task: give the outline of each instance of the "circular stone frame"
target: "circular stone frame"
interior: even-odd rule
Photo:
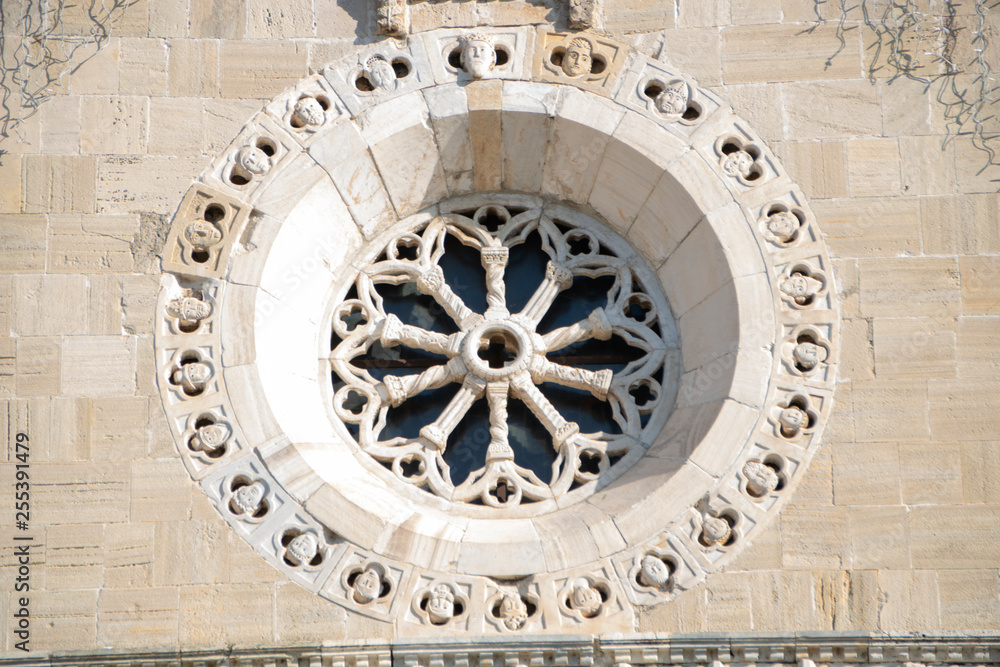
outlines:
[[[227,521],[257,552],[299,584],[355,612],[395,624],[396,634],[633,631],[635,607],[665,601],[731,561],[784,505],[816,449],[832,406],[839,342],[839,311],[830,260],[810,207],[758,136],[722,101],[673,69],[602,36],[586,35],[604,70],[574,77],[553,64],[576,35],[526,27],[484,30],[509,53],[507,61],[477,81],[448,64],[445,53],[464,31],[438,30],[374,44],[304,80],[265,106],[192,186],[176,211],[165,247],[155,333],[157,377],[164,407],[184,464]],[[316,441],[330,429],[331,400],[318,380],[328,369],[318,354],[336,277],[353,266],[357,251],[404,218],[436,215],[439,202],[465,200],[471,209],[496,201],[499,192],[543,197],[600,221],[630,243],[659,277],[680,336],[679,383],[673,412],[641,460],[614,479],[597,480],[585,500],[526,517],[453,515],[442,498],[416,503],[360,464],[356,443]],[[373,58],[408,64],[386,85],[358,87],[357,63]],[[492,608],[503,597],[531,600],[534,612],[521,623],[497,623]],[[358,573],[368,569],[381,579],[378,597],[351,589]],[[648,81],[673,82],[670,113],[661,113]],[[688,95],[688,110],[680,115],[677,94]]]

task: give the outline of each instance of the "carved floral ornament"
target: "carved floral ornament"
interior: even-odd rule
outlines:
[[[314,75],[266,105],[191,188],[175,215],[164,252],[156,347],[161,397],[183,462],[224,518],[259,554],[298,584],[351,611],[395,625],[397,635],[633,631],[636,607],[667,602],[734,558],[783,506],[806,469],[832,407],[840,319],[829,259],[809,206],[760,139],[726,105],[689,78],[601,36],[529,27],[474,31],[435,31],[372,45]],[[518,129],[488,151],[457,144],[439,119],[464,116],[477,86],[490,86],[502,129]],[[623,174],[602,153],[610,132],[641,175]],[[524,105],[525,99],[552,99],[554,107]]]

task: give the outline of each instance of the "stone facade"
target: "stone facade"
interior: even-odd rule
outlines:
[[[856,9],[818,24],[807,0],[611,2],[590,6],[593,29],[576,33],[571,4],[403,2],[408,27],[386,29],[376,2],[154,1],[124,8],[102,49],[74,71],[66,70],[35,115],[11,105],[25,119],[0,148],[0,417],[9,436],[3,484],[14,484],[18,432],[30,438],[30,528],[16,531],[13,488],[4,509],[0,604],[7,622],[18,609],[16,536],[31,536],[31,648],[37,652],[131,650],[133,664],[159,664],[172,649],[205,650],[192,664],[224,646],[371,646],[246,655],[262,664],[446,663],[482,660],[515,664],[991,663],[998,660],[992,639],[1000,625],[1000,387],[995,341],[1000,328],[1000,208],[994,168],[966,135],[947,142],[942,108],[920,83],[870,70],[873,34]],[[267,562],[221,517],[210,496],[250,521],[272,494],[207,472],[230,431],[176,418],[164,391],[184,401],[220,381],[241,404],[253,406],[255,346],[218,322],[252,322],[261,271],[252,250],[277,241],[280,225],[326,173],[360,243],[393,222],[453,196],[502,190],[574,200],[627,239],[660,276],[680,328],[680,349],[707,362],[681,368],[681,385],[733,398],[728,430],[768,423],[776,440],[794,438],[812,410],[827,424],[773,512],[740,550],[695,562],[704,580],[659,599],[621,591],[622,613],[603,627],[588,624],[585,604],[555,613],[580,620],[583,633],[643,632],[630,639],[512,642],[487,659],[457,650],[426,608],[403,601],[382,613],[357,613],[367,599],[348,574],[323,580],[355,591],[343,605],[316,594],[324,563],[290,576]],[[685,333],[684,317],[728,286],[741,295],[758,275],[774,279],[767,306],[732,296],[731,312],[796,313],[815,296],[839,310],[840,332],[789,319],[792,346],[762,339],[763,359],[715,354],[712,325]],[[741,205],[759,177],[784,187],[765,191],[745,235],[720,214],[683,230],[666,225],[655,213],[705,215],[677,193],[706,191]],[[774,491],[767,473],[730,454],[721,462],[701,458],[696,467],[721,479],[732,469],[741,508]],[[553,530],[570,536],[605,523],[617,553],[640,542],[610,498]],[[237,370],[215,371],[209,354],[187,360],[179,349],[168,380],[163,340],[199,328]],[[793,393],[767,406],[759,366],[820,388],[806,405]],[[305,514],[283,548],[292,566],[313,562],[323,536]],[[825,244],[812,261],[762,259],[797,232]],[[671,163],[666,136],[703,168],[675,171],[680,190],[656,185]],[[236,437],[271,438],[265,409],[241,413]],[[486,592],[414,579],[407,591],[457,599]],[[3,2],[5,49],[15,40],[29,2]],[[229,280],[226,295],[188,292],[168,276]],[[405,643],[394,614],[407,607],[433,649]],[[684,490],[696,526],[724,520],[717,503],[696,508],[700,487]],[[948,643],[883,644],[867,634],[959,635]],[[637,562],[610,564],[607,576],[655,583]],[[392,580],[394,570],[358,557],[354,574]],[[788,637],[815,630],[853,633],[841,643]],[[87,18],[65,9],[64,31],[90,36]],[[188,234],[176,221],[205,217],[210,204],[223,214]],[[523,158],[540,153],[577,166],[563,173]],[[723,639],[656,638],[663,633],[739,632]],[[574,74],[570,57],[602,60],[605,69]],[[3,629],[0,650],[22,665],[12,630]],[[580,581],[598,591],[592,572],[565,577],[568,600]],[[692,108],[715,125],[703,132],[684,115]],[[188,459],[174,442],[198,433]],[[813,370],[840,358],[836,379]],[[962,9],[955,20],[970,28],[976,16]],[[54,653],[35,664],[73,664]],[[325,173],[294,158],[313,154]],[[712,291],[670,290],[692,282]],[[399,563],[439,557],[415,552]]]

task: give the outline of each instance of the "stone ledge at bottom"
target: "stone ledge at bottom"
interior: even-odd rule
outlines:
[[[760,663],[796,665],[802,667],[869,665],[903,665],[917,667],[928,665],[1000,665],[1000,634],[900,635],[878,635],[844,632],[624,634],[601,638],[588,635],[454,638],[443,637],[392,643],[339,644],[333,643],[293,647],[233,648],[215,650],[87,651],[63,651],[6,654],[0,657],[0,667],[258,667],[278,665],[285,667],[426,667],[446,665],[477,667],[616,667],[672,665],[685,666],[737,667]]]

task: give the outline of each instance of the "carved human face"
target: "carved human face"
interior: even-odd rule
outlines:
[[[728,540],[731,533],[731,528],[728,522],[721,518],[708,516],[703,521],[703,532],[707,541],[711,543],[721,544]]]
[[[451,590],[447,585],[442,584],[434,588],[431,593],[426,609],[428,614],[433,622],[439,624],[447,623],[454,615],[454,595]]]
[[[305,97],[298,100],[295,105],[293,112],[293,119],[302,125],[315,126],[321,125],[325,119],[325,113],[319,101],[311,97]]]
[[[678,115],[682,114],[686,111],[688,102],[688,92],[687,85],[682,81],[678,81],[669,85],[656,97],[655,101],[656,107],[661,113],[669,115]]]
[[[381,590],[381,578],[378,572],[372,567],[369,567],[357,576],[354,582],[354,598],[360,603],[367,603],[377,598]]]
[[[238,489],[233,500],[234,505],[244,514],[252,514],[258,510],[265,494],[265,487],[259,480],[251,484]]]
[[[184,297],[172,301],[167,305],[167,310],[170,315],[184,322],[197,322],[207,317],[211,314],[211,306],[204,301],[193,297]]]
[[[474,78],[480,79],[486,76],[496,63],[496,53],[493,46],[489,41],[481,39],[472,39],[465,42],[462,53],[462,61],[464,69]]]
[[[318,550],[318,542],[316,536],[311,533],[302,533],[291,540],[287,548],[287,554],[291,559],[299,564],[309,563],[316,555]]]
[[[578,77],[591,72],[592,62],[592,48],[589,43],[584,40],[573,40],[568,47],[562,62],[562,68],[567,75],[573,77]]]
[[[602,600],[600,593],[595,589],[586,580],[582,580],[577,582],[572,591],[571,598],[572,608],[578,610],[585,617],[590,618],[597,615],[600,611]]]
[[[247,172],[254,175],[262,175],[267,173],[271,167],[270,159],[264,151],[254,146],[246,146],[240,150],[238,158],[239,165]]]
[[[754,162],[754,158],[748,153],[742,150],[738,150],[730,154],[725,157],[722,164],[723,170],[727,175],[735,177],[738,176],[747,177],[750,173],[750,171]]]
[[[185,229],[185,237],[192,246],[197,249],[202,250],[206,249],[218,243],[222,237],[221,231],[215,225],[203,220],[195,220],[188,225]]]
[[[366,73],[373,86],[378,89],[390,90],[395,87],[396,76],[391,64],[386,60],[382,58],[371,58],[367,64],[366,69]]]
[[[203,389],[205,384],[212,375],[212,370],[208,365],[200,362],[186,364],[173,372],[173,383],[182,385],[187,391],[193,391]]]
[[[771,467],[757,461],[750,461],[744,466],[743,470],[744,474],[747,478],[747,486],[753,495],[759,497],[771,492],[777,487],[778,481],[777,475]]]
[[[516,595],[506,595],[501,602],[499,612],[501,618],[508,629],[515,630],[520,629],[526,623],[527,617],[527,609],[520,597]]]
[[[793,357],[798,366],[807,370],[811,369],[826,358],[826,349],[814,343],[804,342],[796,345],[793,351]]]
[[[807,416],[805,412],[796,406],[789,406],[781,411],[779,415],[779,423],[783,432],[789,435],[796,433],[807,424]]]
[[[785,293],[799,301],[816,294],[818,282],[801,273],[794,273],[781,283],[780,289]]]
[[[775,236],[782,241],[788,241],[792,238],[799,226],[799,221],[792,213],[785,211],[781,211],[769,216],[767,224],[768,230]]]
[[[647,554],[642,558],[640,568],[640,579],[643,585],[651,587],[661,587],[669,580],[669,570],[663,560],[651,554]]]
[[[229,438],[231,433],[229,427],[224,424],[219,423],[215,423],[198,428],[191,440],[191,447],[200,451],[213,451],[219,449]]]

